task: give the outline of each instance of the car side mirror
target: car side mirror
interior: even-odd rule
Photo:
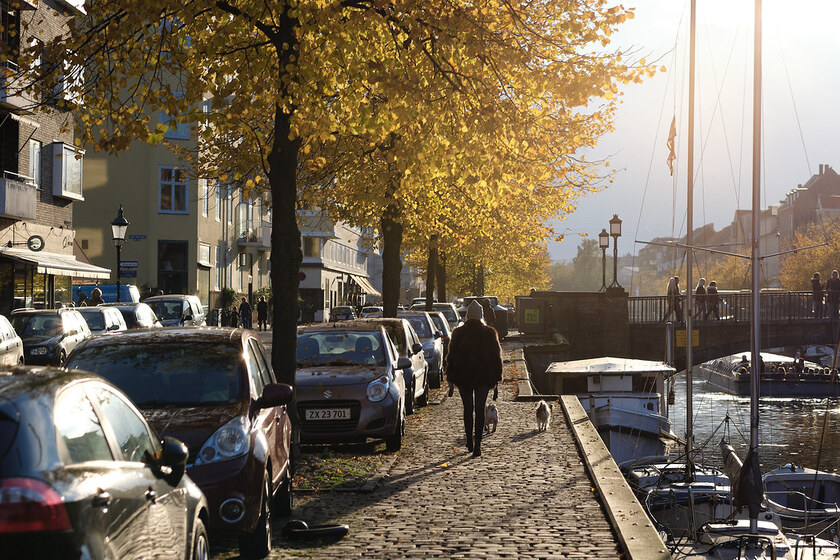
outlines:
[[[117,324],[112,324],[106,329],[109,331],[115,331],[119,330],[120,326]]]
[[[184,315],[184,321],[189,321],[193,320],[193,317],[192,313],[188,312]]]
[[[411,361],[408,358],[404,357],[400,357],[397,361],[396,368],[397,370],[401,370],[410,369],[412,364],[411,365]]]
[[[414,343],[412,347],[412,354],[414,354],[418,353],[422,351],[422,345],[419,343]]]
[[[441,331],[435,331],[434,336],[435,339],[443,337]]]
[[[282,383],[272,383],[265,386],[262,395],[256,400],[256,407],[262,409],[285,405],[289,404],[292,400],[294,394],[294,390],[290,385]]]
[[[161,453],[157,465],[163,473],[165,478],[170,484],[175,485],[184,476],[187,461],[189,453],[186,445],[178,439],[170,437],[164,437],[161,441]]]

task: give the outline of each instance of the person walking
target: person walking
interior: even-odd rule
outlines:
[[[481,456],[481,442],[484,428],[485,406],[490,389],[495,387],[493,395],[494,401],[498,395],[498,384],[502,377],[502,363],[501,346],[495,329],[486,325],[483,320],[483,309],[479,301],[474,301],[468,306],[465,316],[465,323],[454,330],[451,336],[445,367],[446,377],[449,384],[449,395],[454,394],[454,387],[458,388],[462,400],[464,426],[467,449],[476,457]]]
[[[102,291],[98,288],[94,288],[91,293],[91,297],[86,302],[88,306],[96,306],[106,302],[104,300],[102,297]]]
[[[829,318],[833,321],[837,318],[838,306],[840,303],[840,274],[837,270],[833,270],[830,279],[826,282],[825,289],[827,293],[827,299],[829,307]]]
[[[824,287],[821,283],[821,277],[819,272],[815,272],[811,280],[812,288],[813,313],[815,318],[823,318],[823,309]]]
[[[252,311],[251,306],[246,297],[243,297],[239,307],[239,314],[241,326],[248,329],[252,329]]]
[[[268,302],[267,304],[264,296],[260,296],[257,304],[258,322],[258,330],[262,331],[267,330]]]
[[[672,313],[674,314],[677,321],[682,322],[683,318],[679,285],[679,276],[675,276],[670,278],[667,286],[666,311],[662,321],[668,321]]]
[[[696,297],[696,311],[693,319],[705,318],[707,314],[706,308],[707,304],[707,296],[706,279],[701,277],[698,281],[695,291]]]
[[[87,296],[79,286],[76,291],[76,306],[78,307],[87,306]]]
[[[710,281],[706,290],[706,306],[705,317],[706,319],[713,314],[716,320],[720,320],[719,309],[718,311],[719,301],[718,291],[716,281]]]

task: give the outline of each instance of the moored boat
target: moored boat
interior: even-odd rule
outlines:
[[[834,527],[836,531],[840,517],[840,474],[820,471],[791,464],[787,464],[763,475],[767,507],[778,515],[785,529],[800,532],[813,533]]]

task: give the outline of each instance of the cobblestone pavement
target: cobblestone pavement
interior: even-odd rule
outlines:
[[[337,541],[290,541],[280,535],[285,519],[276,519],[274,548],[270,558],[563,558],[612,559],[620,557],[618,544],[579,456],[558,404],[548,432],[536,432],[533,403],[514,402],[516,369],[506,361],[504,379],[497,404],[500,418],[497,432],[484,438],[481,458],[473,458],[465,448],[460,397],[447,397],[443,390],[433,391],[431,404],[410,418],[404,445],[381,483],[371,492],[341,492],[297,494],[293,516],[310,524],[343,523],[350,525],[349,535]],[[235,548],[226,552],[215,548],[213,558],[234,558]]]

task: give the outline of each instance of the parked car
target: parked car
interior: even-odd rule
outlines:
[[[97,288],[102,292],[102,298],[106,303],[111,302],[117,302],[117,291],[116,284],[103,284],[101,285],[90,284],[74,286],[72,291],[74,300],[78,306],[78,291],[84,293],[86,298],[90,298],[94,289]],[[119,301],[123,303],[140,303],[140,294],[137,286],[130,284],[120,284],[120,297]]]
[[[428,365],[428,372],[431,387],[436,388],[440,387],[443,379],[443,348],[442,333],[437,329],[428,313],[420,311],[398,311],[398,317],[407,319],[417,334],[423,346],[424,357]]]
[[[188,559],[206,557],[208,539],[203,520],[209,513],[207,502],[198,487],[185,474],[187,447],[173,438],[160,439],[123,393],[95,375],[52,368],[25,366],[0,366],[0,442],[0,541],[6,558],[39,558],[142,559],[161,557]]]
[[[382,325],[361,321],[306,326],[298,329],[296,382],[297,402],[301,425],[301,441],[316,442],[363,442],[368,438],[384,438],[388,452],[401,449],[406,417],[404,370],[411,367],[410,360],[398,356],[394,347]]]
[[[443,314],[450,326],[450,331],[459,326],[462,322],[456,306],[452,303],[435,302],[433,305],[433,311],[444,313]],[[411,310],[425,311],[425,303],[420,303],[412,305]]]
[[[362,320],[382,325],[395,347],[398,357],[406,357],[411,363],[411,367],[403,370],[406,389],[406,411],[408,415],[413,414],[416,406],[425,406],[428,402],[430,382],[430,377],[428,373],[428,365],[424,357],[422,343],[409,322],[402,318],[390,318],[373,317]]]
[[[199,297],[188,295],[170,295],[147,297],[143,302],[151,307],[163,326],[206,326],[206,318]]]
[[[163,326],[151,307],[144,303],[125,304],[121,303],[106,303],[101,306],[108,306],[119,310],[122,314],[128,329],[151,328],[159,328]]]
[[[451,330],[449,324],[442,312],[427,312],[434,324],[436,329],[441,333],[442,348],[444,363],[448,350],[449,343],[451,336]]]
[[[77,310],[68,308],[60,309],[17,309],[12,312],[11,321],[15,330],[23,341],[24,351],[24,361],[31,365],[63,365],[67,357],[79,342],[90,336],[91,332],[87,324]]]
[[[0,364],[7,365],[18,365],[24,363],[24,348],[22,340],[17,334],[13,326],[5,316],[0,315]]]
[[[335,306],[330,311],[330,321],[339,321],[356,319],[356,316],[354,308],[350,306]]]
[[[106,337],[95,337],[78,346],[68,360],[67,368],[94,371],[125,391],[161,435],[181,438],[189,448],[188,474],[204,492],[210,505],[209,534],[238,534],[241,555],[248,557],[266,557],[271,550],[271,519],[275,512],[286,516],[292,509],[291,466],[292,425],[285,409],[293,394],[292,386],[277,383],[267,355],[255,333],[246,329],[181,327],[162,330],[129,331]]]
[[[87,324],[92,334],[99,334],[127,330],[127,326],[121,311],[112,307],[97,306],[93,307],[82,307],[77,309]]]
[[[360,317],[363,318],[371,316],[377,313],[381,314],[383,311],[383,306],[363,306],[360,312]]]

